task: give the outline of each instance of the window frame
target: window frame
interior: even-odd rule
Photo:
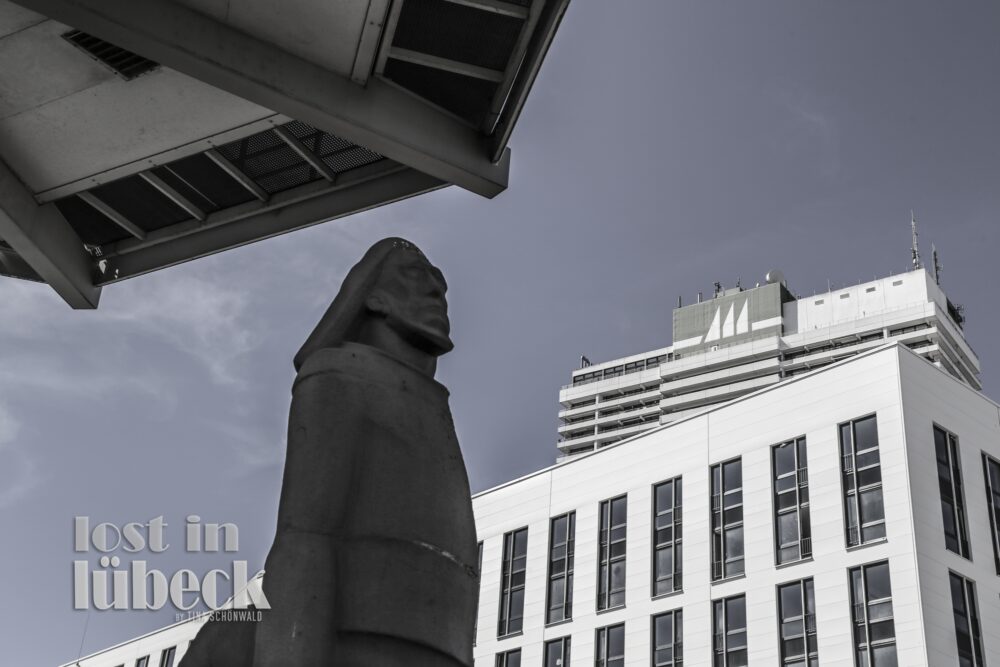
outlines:
[[[964,479],[962,475],[959,439],[955,433],[933,422],[932,427],[935,446],[935,458],[946,550],[972,561],[967,508],[964,491]],[[948,482],[951,499],[945,498],[944,491],[945,480],[941,473],[941,463],[946,466],[948,474]],[[955,525],[956,535],[948,536],[947,523],[944,518],[947,511]],[[944,437],[944,450],[945,460],[942,461],[937,439],[938,433]],[[956,549],[949,544],[949,539],[955,539]],[[950,506],[950,510],[945,507],[946,503]]]
[[[543,667],[569,667],[571,658],[571,635],[566,635],[554,639],[548,640],[543,643]],[[557,666],[549,664],[549,647],[558,644],[560,647],[560,656],[561,664]]]
[[[710,465],[710,474],[711,519],[710,523],[711,579],[713,583],[745,575],[745,519],[743,495],[743,483],[742,456],[738,456]],[[726,537],[729,531],[739,529],[742,533],[741,544],[741,555],[737,558],[729,558]],[[725,466],[735,462],[739,464],[740,476],[740,487],[728,490],[725,483]],[[737,508],[740,510],[740,519],[730,523],[725,520],[725,510]],[[739,501],[733,505],[726,507],[725,496],[739,492]],[[715,493],[715,479],[716,469],[719,473],[719,494]],[[730,572],[730,566],[734,568],[738,562],[739,570]],[[718,545],[716,541],[717,530],[719,535]]]
[[[963,650],[960,642],[959,611],[956,607],[955,591],[951,584],[957,580],[962,594],[962,614],[964,618],[964,629],[969,638],[971,653],[968,657],[971,667],[986,667],[986,662],[982,639],[981,621],[974,581],[953,570],[949,570],[949,586],[952,605],[952,615],[955,626],[956,643],[960,665],[963,657]]]
[[[777,631],[780,666],[802,663],[812,666],[818,665],[818,635],[815,616],[815,591],[814,578],[812,576],[776,584],[776,603]],[[802,637],[804,650],[804,654],[793,656],[786,656],[784,629],[786,623],[801,623]],[[799,590],[799,598],[802,610],[802,614],[785,618],[782,597],[782,590],[792,586],[797,586]],[[811,598],[813,613],[808,612]],[[790,639],[796,639],[798,634]]]
[[[1000,460],[983,451],[982,456],[987,507],[990,523],[992,543],[994,555],[996,574],[1000,577]],[[991,465],[995,465],[997,470],[996,478],[997,482],[996,488],[992,485]]]
[[[650,663],[652,667],[681,667],[683,663],[683,608],[675,608],[651,615],[650,642]],[[671,616],[671,632],[672,636],[669,644],[657,644],[657,620],[665,616]],[[672,656],[669,661],[657,662],[657,652],[668,647],[672,650]]]
[[[574,577],[576,512],[573,510],[550,518],[549,527],[548,558],[547,567],[546,590],[545,625],[551,625],[572,620],[573,589]],[[552,618],[553,607],[551,597],[552,585],[556,578],[563,579],[562,617],[557,619]],[[563,569],[560,574],[553,575],[553,564],[557,561],[553,557],[553,550],[556,546],[565,546],[565,552],[562,559]],[[565,518],[567,523],[565,542],[556,545],[554,541],[556,522]]]
[[[811,518],[808,475],[807,438],[803,435],[771,446],[771,457],[772,505],[774,561],[776,566],[783,566],[812,559],[811,531]],[[793,544],[783,545],[781,541],[780,516],[796,514],[798,540]],[[792,449],[794,464],[792,472],[779,475],[778,468],[778,450],[790,445]],[[794,491],[795,503],[792,507],[780,508],[779,497]],[[779,481],[794,475],[795,486],[790,490],[779,491]],[[793,546],[798,550],[798,557],[782,560],[782,551]]]
[[[509,661],[512,656],[516,655],[518,659],[517,667],[521,667],[521,648],[519,647],[497,653],[495,657],[495,667],[510,667]]]
[[[848,550],[887,541],[887,525],[884,506],[884,482],[881,469],[881,450],[877,412],[873,412],[838,424],[837,433],[839,448],[840,471],[845,542]],[[862,493],[878,491],[882,506],[882,519],[874,521],[864,522],[862,518],[862,506],[861,499]],[[861,486],[858,479],[860,471],[857,462],[859,454],[866,454],[872,451],[878,452],[878,463],[864,466],[864,471],[879,468],[879,481]],[[858,423],[873,418],[875,425],[875,447],[858,451],[856,444],[857,440],[856,427]],[[848,425],[851,436],[850,448],[851,468],[846,470],[846,461],[848,457],[844,452],[843,428]],[[877,527],[882,526],[882,535],[865,539],[864,534],[866,528]],[[852,527],[849,508],[853,504],[857,518],[857,525]],[[848,489],[848,475],[853,480],[853,488]],[[856,531],[857,539],[852,542],[852,530]]]
[[[851,607],[852,647],[853,660],[856,667],[862,667],[857,660],[859,652],[864,651],[867,657],[866,665],[874,665],[874,655],[875,649],[891,645],[898,658],[894,608],[892,604],[891,570],[888,558],[848,568],[848,583]],[[868,599],[868,574],[870,569],[886,565],[888,594],[886,598]],[[891,641],[883,638],[874,643],[871,638],[871,628],[874,623],[882,623],[887,621],[892,623],[893,633]],[[870,613],[872,606],[884,604],[888,602],[890,612],[888,616],[881,616],[873,620]],[[856,593],[854,585],[854,572],[860,573],[861,593],[864,599],[859,603],[856,599]],[[859,645],[857,628],[863,623],[865,630],[864,635],[865,641]],[[863,612],[863,618],[859,620],[859,607]]]
[[[624,667],[625,662],[624,635],[625,622],[619,623],[601,627],[595,629],[595,645],[594,661],[595,667],[616,667],[610,662],[614,659],[619,666]],[[622,652],[620,656],[610,656],[611,644],[610,635],[612,631],[618,631],[619,629],[622,633]]]
[[[651,578],[650,585],[652,599],[683,592],[683,487],[682,476],[679,475],[652,485],[651,510]],[[668,577],[660,577],[658,571],[658,554],[668,549],[672,550],[672,572],[670,576],[670,590],[658,591],[659,581],[665,581]],[[658,530],[664,530],[666,526],[658,529],[657,524],[658,516],[671,512],[671,539],[660,543],[657,538]],[[671,492],[672,504],[669,510],[658,510],[658,488],[671,483]]]
[[[159,667],[173,667],[174,665],[176,654],[176,645],[165,648],[161,651],[159,663]]]
[[[504,534],[501,558],[501,575],[500,602],[497,623],[497,639],[516,635],[523,632],[524,593],[526,586],[526,571],[528,540],[528,527],[524,526]],[[517,535],[524,532],[525,548],[524,565],[523,569],[514,570],[514,561],[520,558],[515,556],[515,551]],[[512,600],[517,590],[522,590],[520,616],[512,617],[510,613],[513,607]],[[512,584],[517,573],[523,574],[522,581],[519,585]],[[512,621],[516,618],[521,624],[515,629],[511,629]]]
[[[747,665],[749,661],[748,622],[746,612],[746,593],[741,593],[712,600],[711,629],[712,665],[718,667],[730,667],[730,652],[741,650],[745,652]],[[742,628],[736,628],[730,629],[729,624],[728,602],[741,599],[743,607],[744,624]],[[732,649],[729,646],[729,636],[743,633],[743,644]],[[721,608],[722,614],[722,633],[717,632],[716,626],[719,625],[717,613]],[[722,660],[721,665],[718,661],[720,655]]]
[[[477,573],[479,582],[478,589],[481,590],[482,584],[482,570],[484,547],[484,541],[479,541],[477,546],[478,550]],[[477,603],[475,612],[473,638],[473,646],[477,646],[478,632],[479,610],[479,604],[481,601],[477,596]]]
[[[596,609],[602,611],[624,607],[626,602],[627,578],[626,562],[627,552],[627,544],[628,494],[626,493],[599,502],[598,523],[598,547]],[[624,501],[625,521],[620,524],[612,524],[614,505],[616,501]],[[623,572],[621,589],[614,588],[612,584],[613,566],[620,563]],[[612,556],[613,545],[624,544],[621,555]],[[617,528],[622,528],[622,537],[612,540],[612,534]],[[611,604],[611,596],[620,593],[621,601],[615,604]],[[602,574],[602,568],[606,568],[606,578]],[[605,517],[607,517],[607,522],[605,527]]]

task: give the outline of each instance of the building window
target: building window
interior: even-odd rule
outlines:
[[[597,595],[597,609],[602,610],[624,605],[625,597],[627,495],[600,502],[598,591]]]
[[[176,647],[172,646],[161,652],[159,667],[173,667]]]
[[[682,620],[682,611],[677,609],[653,617],[652,622],[653,641],[652,654],[652,661],[653,667],[681,667],[683,663],[682,639],[683,635]]]
[[[744,570],[744,545],[741,459],[737,458],[711,467],[712,512],[712,581],[718,580],[742,574]]]
[[[624,624],[617,625],[597,629],[595,645],[595,667],[624,667]]]
[[[991,534],[995,561],[996,573],[1000,576],[1000,462],[983,452],[984,476],[985,480],[988,511],[991,527]]]
[[[897,662],[890,579],[888,561],[884,561],[850,569],[852,613],[852,617],[855,628],[855,667],[896,667]]]
[[[575,529],[575,512],[570,512],[561,516],[553,518],[550,523],[548,579],[548,600],[546,622],[551,623],[572,619],[572,603]]]
[[[949,574],[959,661],[959,667],[985,667],[983,652],[979,616],[976,599],[974,583],[953,572]]]
[[[815,604],[813,580],[810,578],[778,586],[779,638],[781,653],[781,666],[786,667],[818,667],[817,636],[815,617]]]
[[[507,652],[496,654],[495,667],[521,667],[521,649],[514,649]]]
[[[654,504],[653,511],[653,570],[652,595],[656,596],[682,590],[682,488],[681,477],[655,485],[653,489]]]
[[[498,638],[522,631],[527,543],[527,527],[504,534],[501,592],[498,629]]]
[[[136,661],[135,667],[148,667],[149,659],[149,655],[138,658]]]
[[[482,576],[483,548],[483,543],[481,540],[478,544],[478,555],[477,576],[478,574],[481,588]],[[474,621],[473,643],[474,647],[477,643],[478,627],[478,616],[479,610],[477,605],[476,613]]]
[[[772,447],[773,503],[774,508],[776,563],[781,564],[797,561],[811,556],[811,537],[806,448],[806,439],[802,437]]]
[[[969,545],[963,488],[957,436],[937,426],[934,426],[934,437],[942,515],[946,548],[951,551],[965,558],[969,558]]]
[[[746,667],[748,663],[745,596],[741,595],[713,601],[713,644],[714,654],[713,667]]]
[[[886,534],[876,417],[873,415],[839,425],[842,463],[842,477],[846,523],[847,546],[855,546],[885,538]]]
[[[547,641],[544,646],[544,667],[569,667],[570,661],[571,638],[567,636],[558,639]]]

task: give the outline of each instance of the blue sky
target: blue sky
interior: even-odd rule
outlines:
[[[273,537],[294,354],[333,297],[346,270],[378,238],[396,234],[414,240],[447,275],[455,351],[441,360],[438,377],[451,389],[453,414],[475,491],[549,465],[555,458],[557,394],[583,353],[595,362],[670,344],[670,311],[680,294],[688,301],[715,282],[753,284],[770,268],[782,268],[793,291],[803,295],[902,271],[909,263],[909,210],[916,210],[924,251],[935,242],[944,261],[943,288],[968,310],[967,337],[982,359],[986,394],[998,398],[996,255],[1000,245],[1000,86],[1000,6],[993,2],[864,2],[665,0],[574,0],[512,138],[511,188],[492,201],[450,189],[111,286],[96,312],[72,312],[45,286],[0,280],[0,524],[7,536],[0,558],[4,597],[0,625],[5,663],[52,665],[92,652],[173,621],[172,612],[73,612],[71,581],[73,516],[121,524],[164,516],[174,545],[162,554],[146,554],[150,566],[166,571],[227,567],[233,555],[185,554],[179,539],[186,514],[240,526],[240,557],[259,569]]]

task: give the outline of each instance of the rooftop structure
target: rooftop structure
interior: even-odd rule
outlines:
[[[772,271],[764,284],[751,288],[716,288],[714,297],[673,310],[673,345],[598,364],[585,362],[559,394],[559,451],[563,458],[591,451],[778,382],[890,342],[900,342],[976,390],[981,389],[979,358],[964,339],[962,310],[948,299],[931,273],[920,269],[809,297],[794,297],[780,272]]]
[[[96,308],[102,286],[161,268],[454,184],[489,198],[506,189],[510,159],[508,141],[569,0],[282,0],[0,0],[0,275],[46,282],[74,308]]]

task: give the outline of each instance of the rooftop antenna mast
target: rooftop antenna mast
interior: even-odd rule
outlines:
[[[932,250],[932,256],[934,276],[936,284],[940,285],[940,276],[942,268],[940,264],[937,250],[933,242],[931,246]]]
[[[911,254],[911,258],[913,270],[915,270],[922,268],[918,243],[918,237],[915,218],[913,210],[911,210],[911,235],[912,239]]]

